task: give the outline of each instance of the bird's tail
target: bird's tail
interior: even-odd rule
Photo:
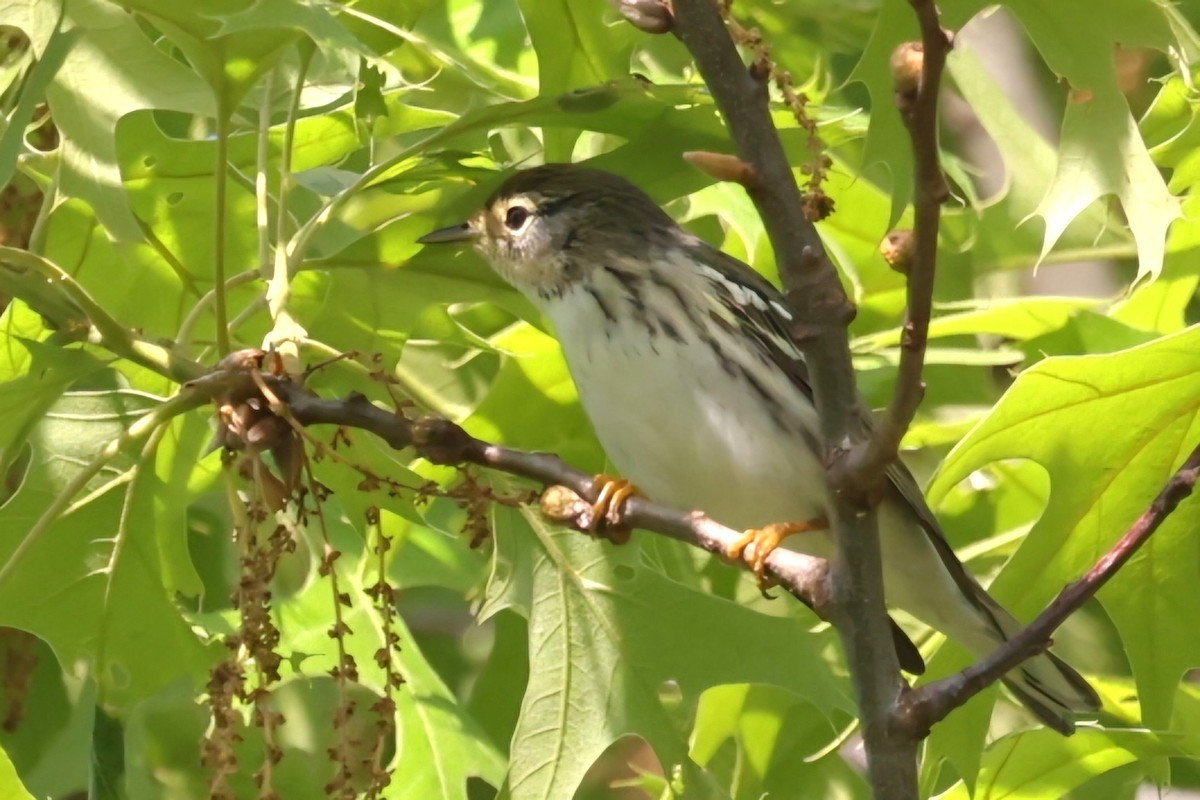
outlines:
[[[898,501],[881,505],[880,529],[884,552],[885,584],[889,601],[963,645],[979,656],[986,656],[1022,629],[1021,624],[992,598],[957,558],[911,476],[895,464],[890,472]],[[1082,676],[1053,653],[1046,652],[1026,661],[1005,676],[1004,681],[1020,701],[1047,726],[1068,736],[1074,731],[1074,716],[1094,714],[1100,707],[1099,697]]]
[[[1003,682],[1017,698],[1026,707],[1044,724],[1065,735],[1073,733],[1075,716],[1093,714],[1100,708],[1100,698],[1090,684],[1072,667],[1052,652],[1046,652],[1026,661],[1005,676]],[[975,600],[991,624],[992,649],[1018,632],[1023,626],[981,588],[976,585]]]

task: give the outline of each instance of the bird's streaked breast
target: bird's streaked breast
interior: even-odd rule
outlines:
[[[589,418],[613,463],[655,500],[687,507],[702,507],[724,524],[748,527],[782,519],[808,518],[819,513],[818,507],[803,508],[797,481],[824,482],[823,469],[810,449],[796,446],[796,432],[815,429],[816,417],[811,404],[753,339],[747,338],[730,320],[714,321],[710,295],[698,270],[680,274],[678,264],[650,265],[613,260],[551,301],[540,303],[554,325]],[[674,270],[670,281],[664,277],[667,269]]]

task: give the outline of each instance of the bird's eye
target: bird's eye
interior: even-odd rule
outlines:
[[[505,217],[505,224],[511,231],[517,231],[524,227],[529,218],[530,213],[527,208],[520,206],[512,206],[507,211]]]

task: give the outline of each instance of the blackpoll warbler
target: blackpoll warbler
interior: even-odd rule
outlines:
[[[502,278],[527,295],[554,325],[586,411],[611,461],[652,500],[682,508],[699,508],[726,525],[752,529],[780,522],[820,519],[827,503],[818,427],[804,357],[788,334],[791,315],[780,293],[752,269],[687,232],[638,188],[619,176],[579,166],[556,164],[521,171],[506,181],[468,222],[424,236],[423,244],[472,240]],[[955,556],[912,475],[898,462],[889,468],[889,487],[879,510],[887,600],[982,655],[1019,629],[1017,621],[986,593]],[[1083,678],[1051,652],[1029,661],[1006,677],[1009,688],[1043,723],[1066,734],[1073,730],[1073,715],[1098,709],[1099,699]],[[826,532],[789,537],[786,546],[829,558],[834,550]]]

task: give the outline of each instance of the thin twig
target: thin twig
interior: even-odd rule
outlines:
[[[838,486],[869,490],[883,479],[885,468],[897,458],[899,447],[924,396],[925,386],[922,377],[932,306],[941,207],[949,193],[940,165],[938,149],[938,97],[946,58],[952,42],[941,26],[933,0],[910,0],[919,19],[922,37],[921,46],[901,45],[921,57],[920,79],[913,84],[898,76],[896,101],[910,134],[914,155],[915,179],[913,251],[907,267],[907,313],[903,329],[895,392],[889,405],[871,436],[857,445],[836,464],[831,479]]]
[[[216,127],[216,149],[214,169],[214,194],[213,253],[214,303],[217,349],[219,355],[224,356],[230,352],[230,343],[227,325],[227,310],[225,288],[226,277],[228,180],[229,166],[229,141],[231,133],[230,117],[232,113],[223,97],[224,93],[218,92],[218,109]]]
[[[279,165],[279,182],[276,220],[275,225],[275,267],[267,274],[266,264],[261,265],[264,271],[264,277],[269,278],[266,294],[272,319],[278,321],[285,312],[291,293],[291,280],[295,274],[294,265],[290,264],[286,250],[288,211],[290,196],[294,181],[292,166],[295,130],[301,109],[300,102],[305,81],[315,50],[308,46],[300,48],[300,63],[292,90],[291,100],[285,125]],[[284,335],[291,335],[293,331],[283,330]],[[295,326],[288,318],[289,327]]]
[[[181,350],[190,346],[194,330],[211,305],[215,302],[216,294],[215,287],[200,297],[188,312],[180,326],[174,340],[175,346]],[[241,272],[228,278],[225,283],[224,288],[226,293],[238,287],[258,279],[262,276],[257,268]]]
[[[908,730],[918,735],[1028,659],[1046,650],[1051,643],[1051,636],[1066,620],[1097,593],[1193,491],[1200,476],[1200,444],[1183,463],[1153,501],[1112,548],[1092,568],[1085,576],[1063,589],[1052,603],[1030,624],[985,658],[961,672],[908,692],[898,708],[898,718]]]
[[[282,68],[278,65],[269,71],[264,78],[256,139],[256,156],[254,180],[253,184],[256,204],[255,215],[258,254],[257,264],[260,275],[265,280],[271,276],[267,267],[271,253],[271,240],[269,224],[270,197],[269,192],[270,140],[274,87],[276,76]]]

